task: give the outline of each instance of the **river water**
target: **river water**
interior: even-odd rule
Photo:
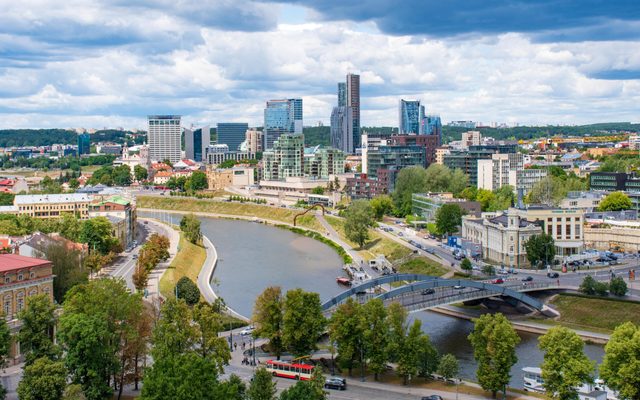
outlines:
[[[225,299],[226,303],[237,312],[250,317],[255,299],[267,286],[280,285],[284,291],[297,287],[318,293],[323,301],[341,292],[343,288],[335,283],[335,278],[343,274],[341,267],[341,258],[329,247],[318,241],[298,235],[287,230],[252,222],[206,218],[200,218],[202,222],[201,230],[215,246],[219,257],[219,262],[214,275],[214,290]],[[475,379],[476,365],[471,347],[467,337],[473,327],[472,322],[431,312],[411,313],[411,318],[421,319],[423,329],[441,354],[452,353],[460,360],[461,377]],[[521,388],[523,382],[521,368],[529,366],[539,366],[543,360],[543,355],[537,347],[537,334],[519,333],[522,340],[517,348],[518,363],[512,369],[512,386]],[[584,353],[600,364],[603,354],[603,346],[586,344]]]

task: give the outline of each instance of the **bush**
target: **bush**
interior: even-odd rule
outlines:
[[[461,263],[461,265],[460,265],[463,270],[468,271],[472,270],[472,265],[471,261],[467,258],[464,258]]]
[[[625,296],[628,290],[626,282],[624,281],[622,277],[613,277],[610,282],[609,287],[611,294],[615,295],[616,296]]]
[[[197,286],[189,277],[183,276],[176,285],[177,297],[180,299],[184,299],[188,305],[194,305],[198,303],[200,299],[200,292]]]

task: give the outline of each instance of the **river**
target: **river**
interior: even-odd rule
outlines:
[[[217,249],[219,260],[214,276],[215,280],[214,290],[223,297],[229,306],[241,314],[250,317],[255,299],[267,286],[277,285],[286,290],[299,287],[305,290],[319,292],[322,301],[329,298],[344,290],[334,282],[336,277],[342,275],[341,259],[333,249],[318,241],[298,235],[287,230],[252,222],[206,218],[200,218],[202,222],[201,230],[208,237]],[[441,354],[452,353],[460,360],[461,377],[475,380],[476,365],[471,347],[467,337],[473,327],[472,322],[431,312],[418,312],[410,316],[421,320],[423,328]],[[522,388],[522,369],[528,366],[540,366],[544,356],[537,347],[537,334],[520,333],[521,341],[517,348],[518,363],[512,369],[512,386]],[[599,363],[603,355],[603,346],[586,344],[585,351],[588,356]]]

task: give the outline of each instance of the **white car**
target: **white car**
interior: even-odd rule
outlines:
[[[249,326],[241,330],[240,334],[243,336],[247,336],[252,334],[255,329],[255,327],[253,326]]]

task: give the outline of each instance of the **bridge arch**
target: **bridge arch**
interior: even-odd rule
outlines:
[[[322,210],[322,215],[324,216],[326,212],[326,211],[325,207],[321,204],[314,204],[308,207],[307,207],[305,211],[297,214],[294,217],[293,223],[294,227],[296,226],[297,218],[306,214],[313,209],[317,207],[320,207]]]

